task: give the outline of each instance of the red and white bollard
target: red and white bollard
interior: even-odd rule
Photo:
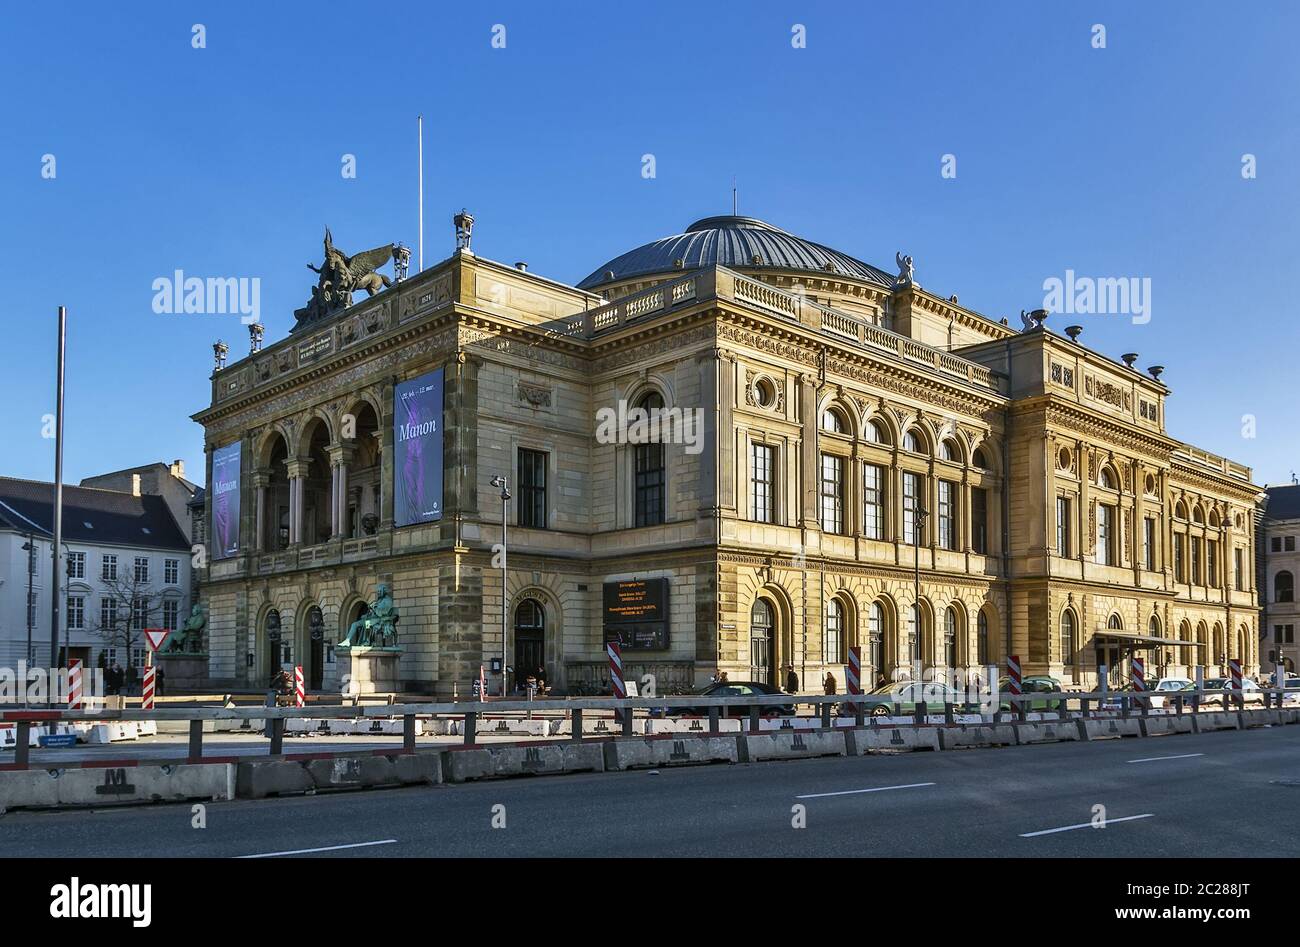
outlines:
[[[305,686],[302,666],[295,666],[294,671],[295,706],[301,708],[305,706]]]
[[[1014,696],[1020,696],[1022,692],[1021,680],[1022,676],[1020,659],[1018,655],[1008,655],[1007,662],[1010,694]]]
[[[1131,660],[1131,667],[1133,688],[1135,692],[1142,692],[1146,690],[1145,673],[1145,662],[1144,658],[1134,656]]]
[[[156,668],[152,666],[147,666],[144,670],[142,689],[142,701],[141,708],[144,710],[155,710]]]
[[[1232,689],[1237,692],[1243,691],[1243,678],[1241,662],[1239,659],[1230,659],[1228,662]]]
[[[623,676],[623,667],[621,655],[621,649],[618,643],[612,641],[607,644],[612,695],[616,699],[626,699],[626,688]],[[621,723],[624,717],[621,710],[615,709],[615,720]]]
[[[82,665],[80,659],[70,659],[68,670],[68,709],[72,711],[84,710],[82,696]]]
[[[849,695],[860,695],[862,691],[860,680],[861,674],[861,649],[857,647],[850,647],[848,653],[848,664],[846,674],[846,682]]]

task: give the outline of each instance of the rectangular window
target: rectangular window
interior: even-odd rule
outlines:
[[[1156,561],[1157,523],[1154,517],[1145,517],[1144,522],[1144,566],[1147,571],[1156,571]]]
[[[522,448],[518,449],[518,466],[519,490],[517,501],[517,522],[520,527],[540,529],[544,529],[548,526],[546,481],[548,456],[547,452]]]
[[[1274,642],[1278,644],[1294,644],[1294,625],[1289,624],[1287,625],[1276,625],[1274,628]]]
[[[36,590],[29,590],[27,593],[27,614],[26,621],[28,627],[34,627],[37,619],[37,607],[38,599]]]
[[[775,523],[775,503],[774,480],[776,448],[770,445],[751,443],[751,477],[752,519],[757,522],[766,523]]]
[[[886,501],[885,478],[885,469],[875,464],[865,464],[864,469],[864,507],[863,532],[868,538],[880,540],[885,538],[885,518],[884,514]]]
[[[105,581],[115,581],[117,578],[117,555],[105,554],[102,558],[101,579]]]
[[[1244,550],[1239,546],[1234,549],[1234,588],[1239,591],[1244,590]]]
[[[904,472],[903,477],[903,541],[907,544],[916,545],[924,543],[924,531],[918,521],[917,511],[921,509],[922,477],[918,474]]]
[[[1058,496],[1056,503],[1056,514],[1057,518],[1056,531],[1057,536],[1056,545],[1058,557],[1066,558],[1070,557],[1071,507],[1071,502],[1068,497]]]
[[[1190,580],[1191,584],[1202,584],[1201,567],[1201,540],[1197,537],[1192,537],[1190,549]]]
[[[67,628],[71,630],[82,630],[84,627],[84,597],[77,595],[69,595],[67,599]]]
[[[179,626],[178,620],[179,608],[179,601],[174,599],[168,599],[163,601],[163,621],[162,626],[171,631],[175,631]]]
[[[143,667],[145,663],[145,648],[141,645],[135,645],[130,648],[131,662],[132,667]]]
[[[1104,565],[1112,565],[1116,564],[1115,506],[1108,504],[1099,504],[1097,520],[1097,563]]]
[[[100,605],[100,629],[107,632],[115,630],[117,622],[117,600],[114,598],[101,598]]]
[[[1218,570],[1218,542],[1215,540],[1207,540],[1206,549],[1206,561],[1207,585],[1218,588],[1220,584]]]
[[[1173,536],[1174,569],[1176,582],[1187,583],[1186,568],[1186,556],[1185,552],[1186,538],[1183,534],[1177,533]]]
[[[146,626],[148,618],[148,600],[144,598],[138,597],[133,599],[131,609],[131,629],[134,631],[142,631]]]
[[[844,530],[843,515],[843,496],[844,490],[843,471],[844,459],[837,456],[824,454],[821,458],[821,527],[824,532],[842,534]]]
[[[1284,539],[1284,551],[1289,552],[1295,551],[1296,547],[1296,536],[1286,536]]]
[[[941,479],[938,483],[938,541],[941,548],[949,550],[954,550],[958,548],[957,544],[955,484]]]
[[[67,574],[69,578],[78,579],[85,579],[85,552],[71,552],[68,554],[67,567]]]
[[[149,561],[147,557],[136,557],[134,560],[134,581],[137,583],[145,583],[149,581]]]
[[[164,560],[164,583],[173,585],[177,584],[179,580],[179,560],[170,558]]]
[[[982,555],[988,553],[988,526],[987,493],[984,488],[972,488],[971,495],[972,545],[973,551]]]
[[[1281,537],[1271,537],[1271,552],[1282,552],[1282,542]]]
[[[664,445],[659,443],[638,444],[635,449],[635,481],[634,526],[639,527],[657,525],[664,522],[665,464]]]

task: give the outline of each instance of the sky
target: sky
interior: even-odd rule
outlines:
[[[0,475],[52,480],[56,306],[68,307],[65,480],[156,461],[184,460],[191,479],[203,479],[202,429],[189,418],[208,404],[213,341],[223,337],[235,358],[248,352],[239,315],[155,313],[153,281],[173,275],[258,279],[267,343],[283,338],[309,296],[326,224],[346,252],[418,238],[416,114],[425,115],[425,265],[453,251],[452,213],[465,206],[475,215],[475,252],[573,283],[624,251],[730,209],[734,176],[740,211],[892,271],[896,250],[914,256],[917,282],[996,319],[1042,306],[1046,279],[1076,276],[1149,280],[1149,318],[1123,313],[1056,315],[1048,326],[1084,325],[1083,343],[1111,357],[1137,351],[1140,365],[1164,364],[1170,434],[1253,467],[1256,484],[1288,482],[1299,465],[1294,298],[1300,233],[1298,4],[1287,2],[807,2],[503,3],[175,2],[117,4],[9,0],[0,30],[0,269],[8,295],[0,365]]]

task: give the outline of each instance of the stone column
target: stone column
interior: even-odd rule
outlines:
[[[253,470],[252,477],[255,503],[253,548],[254,552],[265,552],[267,545],[265,540],[266,524],[266,501],[270,475],[270,471],[266,469]]]
[[[799,377],[799,412],[801,428],[800,492],[801,496],[799,525],[808,529],[817,528],[819,519],[818,512],[818,501],[820,486],[819,462],[817,446],[818,422],[816,411],[816,378],[810,373]]]
[[[290,496],[290,514],[289,537],[290,545],[301,545],[303,541],[304,527],[303,519],[304,509],[304,493],[305,481],[310,465],[310,460],[302,459],[292,459],[285,462],[289,480]]]
[[[347,513],[348,465],[353,460],[354,450],[350,445],[331,445],[328,450],[331,467],[331,535],[332,539],[348,538],[346,517]]]

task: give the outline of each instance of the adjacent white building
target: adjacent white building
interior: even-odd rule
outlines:
[[[1295,671],[1300,664],[1300,604],[1297,600],[1296,583],[1300,575],[1300,485],[1293,484],[1268,488],[1261,523],[1261,535],[1258,546],[1262,563],[1261,592],[1261,628],[1263,632],[1262,655],[1267,659],[1262,669],[1267,673],[1279,656],[1289,671]]]
[[[69,655],[89,666],[116,661],[124,667],[144,665],[144,627],[178,628],[188,615],[191,603],[191,543],[163,496],[65,485],[63,489],[63,606],[60,611],[59,648],[54,664],[63,666],[65,642]],[[54,484],[0,477],[0,666],[13,667],[22,659],[48,667],[50,660]]]

